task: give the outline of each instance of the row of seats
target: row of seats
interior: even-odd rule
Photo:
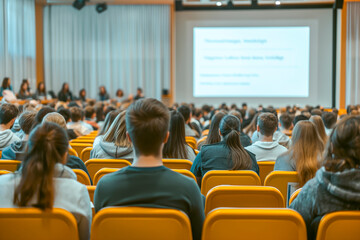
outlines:
[[[262,239],[273,240],[307,240],[305,224],[300,214],[290,209],[266,209],[216,208],[207,215],[203,227],[202,240],[231,240],[240,238],[254,240]],[[119,235],[123,239],[148,239],[167,240],[192,240],[191,224],[185,213],[172,209],[163,209],[132,207],[112,207],[103,209],[95,216],[91,230],[91,240],[98,240],[103,239],[112,240],[119,239]],[[52,240],[78,240],[77,224],[73,215],[65,210],[59,208],[44,212],[34,208],[2,208],[0,212],[0,233],[1,239],[15,239],[19,240],[28,239],[31,232],[31,239],[48,239],[50,235]],[[321,219],[317,236],[317,240],[336,240],[340,239],[355,240],[360,236],[360,211],[343,211],[327,214]],[[18,230],[21,225],[21,231]]]

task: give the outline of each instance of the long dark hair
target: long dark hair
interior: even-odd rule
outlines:
[[[327,143],[324,156],[324,164],[327,171],[335,172],[342,171],[346,169],[359,168],[360,164],[360,116],[348,116],[340,120],[340,121],[335,127],[330,136]]]
[[[170,135],[168,140],[163,149],[163,157],[166,158],[173,158],[188,159],[187,148],[186,150],[185,131],[185,122],[183,117],[181,113],[175,110],[171,112],[170,127],[169,126]]]
[[[46,94],[46,90],[44,82],[39,82],[37,88],[38,93],[41,93]],[[42,91],[40,88],[41,85],[44,85],[44,89]]]
[[[2,88],[5,89],[10,87],[9,80],[11,79],[9,77],[5,77],[2,82]]]
[[[232,170],[243,170],[252,168],[252,161],[249,155],[246,151],[241,144],[240,139],[240,122],[238,118],[232,115],[228,115],[223,117],[220,123],[219,129],[223,137],[226,144],[230,150],[230,157],[233,162],[233,166]]]
[[[66,93],[70,92],[69,85],[68,83],[64,82],[62,86],[61,92]],[[65,87],[67,84],[68,88],[66,92],[65,91]]]
[[[27,82],[25,81],[24,80],[21,84],[19,93],[21,94],[25,94],[25,92],[26,91],[28,90],[28,86],[29,87]],[[26,90],[24,91],[23,86],[24,88],[25,83],[27,86]]]
[[[68,150],[68,139],[65,130],[56,124],[47,122],[36,127],[30,134],[22,169],[21,172],[21,180],[14,193],[14,204],[21,207],[27,206],[32,199],[35,198],[37,202],[33,206],[44,210],[53,208],[54,198],[54,186],[53,181],[55,164],[63,161],[64,157]]]
[[[208,135],[206,140],[205,144],[213,144],[221,141],[221,138],[219,132],[219,126],[220,122],[224,116],[226,116],[227,115],[223,112],[221,111],[217,113],[211,118],[211,122]]]

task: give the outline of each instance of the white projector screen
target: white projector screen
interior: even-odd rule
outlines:
[[[288,9],[276,10],[267,10],[201,11],[182,11],[176,12],[176,60],[175,101],[179,103],[186,102],[191,102],[198,106],[205,104],[217,106],[222,103],[231,104],[235,103],[239,105],[244,102],[254,107],[260,104],[267,106],[282,107],[295,104],[302,106],[307,105],[321,105],[325,107],[330,107],[332,102],[332,9]]]
[[[195,27],[193,31],[194,48],[193,53],[193,93],[194,97],[309,97],[309,50],[310,30],[310,26],[298,27]],[[290,86],[286,92],[277,86]]]

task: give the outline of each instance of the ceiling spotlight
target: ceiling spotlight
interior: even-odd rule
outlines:
[[[222,6],[222,2],[216,2],[216,6],[220,6],[218,7]]]
[[[101,13],[107,10],[107,4],[105,3],[100,3],[96,5],[96,11],[99,13]]]
[[[280,5],[282,3],[278,0],[276,2],[275,0],[275,5]]]
[[[75,0],[73,3],[73,7],[77,9],[77,10],[81,10],[85,5],[88,0]]]

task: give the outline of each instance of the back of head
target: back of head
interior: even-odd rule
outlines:
[[[230,157],[233,162],[233,166],[232,170],[251,169],[252,165],[252,162],[250,157],[241,144],[240,139],[240,122],[238,118],[232,115],[227,115],[222,118],[219,127],[220,131],[223,137],[226,144],[230,150]]]
[[[116,117],[118,116],[119,112],[119,111],[114,110],[112,111],[107,114],[103,124],[97,136],[100,136],[105,134],[108,130]]]
[[[206,139],[206,143],[204,144],[213,144],[221,141],[221,138],[219,134],[219,127],[221,119],[225,116],[226,116],[226,114],[222,112],[218,112],[212,117],[208,135]]]
[[[292,155],[293,160],[294,159],[297,171],[299,174],[299,182],[301,187],[309,180],[314,177],[320,165],[319,160],[324,150],[324,144],[322,140],[319,136],[317,130],[315,126],[312,122],[305,120],[307,121],[300,121],[294,128],[292,136],[292,143],[289,151]]]
[[[335,113],[331,112],[324,112],[322,115],[322,119],[326,128],[331,129],[334,127],[337,121],[337,117]]]
[[[7,104],[2,104],[0,107],[0,124],[7,124],[17,117],[19,113],[19,112],[18,108],[14,105],[13,104],[9,104],[5,103]]]
[[[324,144],[326,144],[328,137],[326,134],[325,129],[325,127],[322,118],[319,116],[312,116],[310,119],[311,122],[314,123],[314,124],[321,139],[323,140]]]
[[[295,116],[293,123],[294,127],[299,121],[309,120],[310,119],[306,116],[301,114],[302,115]]]
[[[163,149],[163,157],[166,158],[174,158],[187,159],[188,157],[186,149],[185,132],[185,122],[183,117],[182,114],[175,110],[171,112],[170,128],[169,129],[170,133],[169,138]]]
[[[191,111],[189,107],[185,105],[180,106],[178,109],[177,108],[178,112],[180,112],[181,113],[184,119],[185,123],[190,119],[190,115]]]
[[[241,124],[243,117],[242,119],[242,114],[237,110],[232,110],[227,114],[237,117]]]
[[[72,122],[78,122],[82,120],[83,118],[83,111],[78,107],[72,107],[68,110],[70,110],[71,118]]]
[[[277,117],[272,113],[261,113],[258,118],[258,126],[261,134],[267,137],[269,137],[273,135],[277,128],[278,122]]]
[[[28,206],[32,199],[36,199],[36,201],[32,206],[42,209],[50,209],[53,207],[54,199],[54,190],[53,181],[55,165],[57,163],[64,163],[67,155],[68,147],[68,139],[65,131],[59,126],[53,123],[45,123],[39,125],[31,131],[21,172],[22,177],[18,186],[16,187],[14,195],[14,204],[21,207]]]
[[[311,115],[314,116],[322,116],[322,111],[319,109],[316,108],[311,110]]]
[[[66,129],[67,129],[66,122],[63,116],[60,114],[56,112],[52,112],[54,113],[48,113],[43,119],[42,123],[49,122],[51,122],[59,125],[61,128]]]
[[[149,98],[139,100],[132,104],[128,109],[126,115],[126,127],[134,147],[137,156],[141,155],[148,156],[161,156],[161,147],[166,138],[168,132],[170,116],[167,107],[162,103],[155,99]]]
[[[90,118],[88,119],[92,118],[95,113],[95,108],[90,106],[86,106],[88,107],[85,107],[85,118]]]
[[[116,146],[121,147],[126,147],[128,148],[132,146],[128,139],[127,140],[126,131],[126,123],[125,121],[126,111],[124,111],[117,115],[113,122],[104,136],[103,141],[108,142],[113,142]]]
[[[29,135],[32,128],[33,128],[35,121],[36,112],[32,111],[25,111],[20,115],[19,122],[20,127],[26,135]]]
[[[35,124],[37,125],[41,123],[43,119],[48,113],[55,112],[55,109],[54,109],[50,107],[42,107],[44,108],[40,109],[36,116]]]
[[[360,164],[360,116],[347,116],[340,120],[332,132],[328,140],[324,156],[325,167],[327,171],[336,172],[346,170],[344,169],[358,168]]]
[[[279,118],[281,126],[285,129],[289,130],[291,128],[292,124],[292,119],[290,115],[291,114],[286,113],[282,113],[284,114],[281,114],[280,119]]]
[[[69,109],[64,108],[60,108],[57,112],[64,117],[64,118],[66,122],[66,123],[70,121],[71,114]]]

